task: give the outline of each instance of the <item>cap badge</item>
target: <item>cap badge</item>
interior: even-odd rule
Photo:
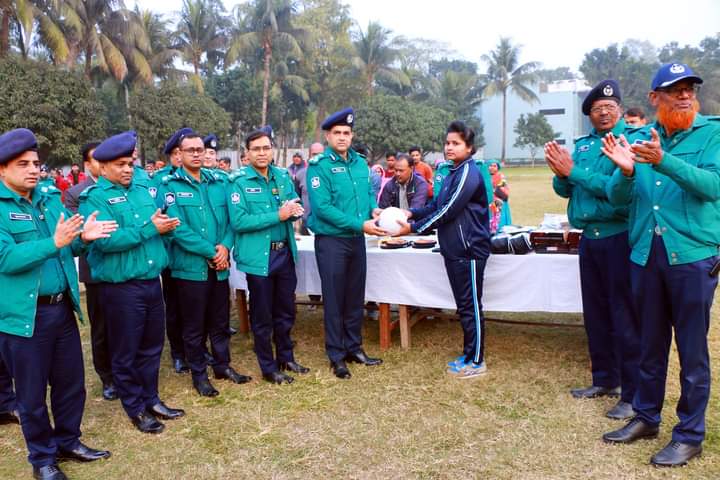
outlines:
[[[614,92],[614,90],[611,85],[607,84],[609,85],[605,85],[603,89],[603,94],[608,97],[609,97],[613,96]]]
[[[679,64],[672,64],[670,68],[669,69],[670,72],[676,74],[680,74],[685,72],[685,68],[683,65]]]

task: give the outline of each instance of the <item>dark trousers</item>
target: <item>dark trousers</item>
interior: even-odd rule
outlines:
[[[483,277],[487,259],[462,259],[456,260],[444,259],[446,270],[456,304],[458,313],[463,331],[463,353],[466,363],[471,361],[478,364],[484,362],[485,325],[481,301],[483,285]]]
[[[56,463],[57,449],[70,450],[77,446],[81,433],[80,428],[86,395],[84,384],[84,368],[79,331],[70,303],[66,301],[53,305],[38,305],[33,335],[29,338],[0,333],[0,353],[14,380],[21,426],[29,453],[29,462],[36,468]],[[50,387],[50,398],[54,427],[51,425],[46,400],[48,384]]]
[[[183,331],[183,318],[181,313],[180,300],[175,279],[171,277],[170,269],[169,268],[162,271],[162,285],[163,297],[165,305],[165,320],[168,340],[170,346],[171,358],[185,360],[186,356],[184,348]]]
[[[214,371],[221,372],[228,368],[230,362],[229,339],[229,280],[218,281],[215,270],[209,269],[207,281],[194,281],[179,279],[174,279],[177,289],[180,306],[182,310],[183,325],[182,329],[184,344],[185,357],[189,364],[193,377],[199,379],[207,379],[207,361],[205,357],[206,347],[205,338],[209,337],[214,361],[213,366]]]
[[[265,277],[251,274],[246,274],[250,297],[250,320],[254,338],[254,348],[262,373],[266,374],[278,371],[278,363],[294,361],[292,341],[290,333],[295,321],[295,310],[294,295],[297,282],[294,262],[289,247],[278,250],[270,250],[268,276]],[[277,355],[273,355],[273,339]]]
[[[673,329],[680,362],[681,395],[676,410],[680,422],[674,427],[672,437],[675,441],[697,445],[701,444],[705,435],[705,412],[709,398],[711,380],[707,336],[709,327],[711,306],[718,279],[708,275],[717,257],[713,257],[692,263],[670,266],[668,259],[668,254],[661,237],[655,237],[647,264],[643,267],[633,264],[631,268],[632,289],[641,319],[641,351],[638,386],[633,402],[633,407],[640,419],[651,425],[659,425],[664,400],[669,352]]]
[[[103,315],[101,299],[101,289],[99,284],[95,283],[85,283],[86,293],[86,303],[90,325],[92,354],[93,358],[93,366],[103,385],[113,384],[109,349],[107,338],[107,329]]]
[[[117,284],[105,283],[101,284],[102,298],[109,342],[113,379],[123,406],[129,417],[136,416],[147,408],[159,402],[158,391],[158,380],[160,361],[164,340],[164,306],[160,280],[133,280]]]
[[[326,354],[332,362],[343,360],[348,353],[356,353],[362,349],[362,327],[364,316],[364,300],[366,276],[366,249],[364,237],[343,238],[317,235],[314,241],[316,259],[321,280],[321,287],[323,299]]]
[[[10,412],[16,409],[16,398],[15,396],[12,377],[7,367],[2,359],[2,355],[0,353],[0,413],[6,412]]]
[[[621,387],[621,399],[626,402],[632,402],[637,384],[639,358],[640,320],[635,311],[630,284],[630,249],[627,231],[619,234],[601,239],[582,238],[579,249],[579,256],[584,323],[588,339],[593,385],[608,388]]]

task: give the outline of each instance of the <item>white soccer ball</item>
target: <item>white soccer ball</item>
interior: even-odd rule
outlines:
[[[400,231],[401,226],[397,221],[407,222],[407,218],[405,214],[401,209],[394,207],[385,208],[380,215],[378,222],[380,228],[392,235]]]

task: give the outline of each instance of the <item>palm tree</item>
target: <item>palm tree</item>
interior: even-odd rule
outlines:
[[[201,70],[211,74],[222,57],[222,50],[226,41],[224,33],[225,19],[221,16],[225,8],[216,0],[184,0],[180,21],[177,27],[177,43],[175,48],[181,52],[183,59],[193,67],[193,75],[191,79],[199,93],[203,91],[201,76]]]
[[[3,18],[0,22],[0,58],[6,56],[9,50],[10,29],[15,28],[15,37],[22,56],[27,59],[34,27],[36,20],[39,27],[37,31],[40,43],[48,48],[48,52],[55,62],[61,63],[66,61],[69,52],[66,39],[57,22],[48,13],[49,8],[59,0],[0,0],[0,14]]]
[[[251,11],[244,18],[247,29],[237,29],[232,38],[226,56],[226,66],[234,63],[241,55],[253,56],[259,49],[262,53],[263,73],[263,98],[261,123],[266,124],[271,80],[271,65],[275,52],[280,53],[286,58],[300,60],[303,56],[301,45],[304,43],[307,33],[302,29],[294,28],[290,20],[296,9],[293,0],[256,0]],[[240,9],[236,9],[236,14],[239,18],[244,12]]]
[[[484,90],[484,96],[487,98],[498,95],[502,95],[502,138],[501,161],[505,162],[506,146],[506,124],[507,92],[511,91],[527,102],[535,102],[539,100],[536,94],[528,87],[538,81],[535,71],[540,67],[540,62],[529,62],[519,65],[520,45],[512,45],[511,39],[502,37],[495,50],[481,57],[488,65],[487,76],[487,85]]]
[[[391,67],[399,55],[398,49],[394,48],[395,40],[391,38],[392,31],[383,27],[378,22],[369,22],[366,33],[359,29],[355,42],[356,56],[353,60],[353,64],[363,75],[367,95],[372,96],[375,82],[379,78],[385,83],[396,84],[399,88],[410,85],[410,80],[404,73]]]

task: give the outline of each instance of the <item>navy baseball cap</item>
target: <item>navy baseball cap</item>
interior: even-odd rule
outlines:
[[[693,71],[688,65],[680,63],[669,63],[661,66],[652,80],[651,89],[654,90],[661,88],[667,87],[681,80],[690,79],[694,81],[694,83],[702,84],[703,80],[693,72]]]

